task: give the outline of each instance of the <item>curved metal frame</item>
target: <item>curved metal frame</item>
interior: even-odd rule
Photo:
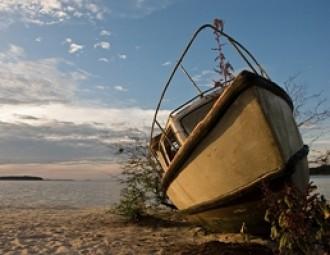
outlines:
[[[199,33],[205,29],[209,28],[225,37],[229,42],[237,51],[238,53],[243,59],[254,73],[258,74],[265,78],[270,79],[265,71],[249,51],[245,47],[230,36],[222,31],[218,29],[214,26],[210,24],[204,24],[196,30],[177,62],[172,71],[167,81],[161,94],[160,99],[157,105],[153,119],[151,128],[150,139],[150,145],[152,139],[155,127],[158,123],[157,118],[160,107],[167,90],[177,70],[180,66],[185,56]],[[188,101],[189,103],[200,96],[200,95]],[[253,65],[254,64],[259,69],[259,73]],[[252,60],[253,64],[251,64],[248,58]],[[183,106],[179,106],[176,110],[180,109]],[[207,92],[203,92],[201,95],[205,94]]]

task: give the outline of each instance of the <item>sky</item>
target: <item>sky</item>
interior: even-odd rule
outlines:
[[[224,31],[246,46],[266,69],[272,80],[282,86],[291,76],[297,76],[295,82],[304,85],[308,94],[320,93],[324,99],[330,99],[328,69],[330,65],[330,15],[330,2],[326,0],[315,1],[253,0],[248,1],[194,0],[0,0],[0,175],[11,174],[37,174],[44,177],[105,178],[117,172],[124,157],[118,153],[120,147],[130,146],[136,137],[147,137],[155,107],[162,88],[182,50],[194,31],[203,24],[213,22],[214,18],[221,18],[225,24]],[[212,50],[215,45],[213,34],[205,31],[185,60],[184,65],[196,82],[202,87],[211,86],[214,79],[215,54]],[[170,92],[160,113],[163,119],[172,107],[193,95],[193,90],[184,76],[176,75],[174,81],[175,85]],[[315,148],[330,149],[329,122],[309,133],[307,125],[302,131],[308,141],[311,137],[322,133],[321,137],[314,142]],[[245,68],[226,43],[224,47],[227,58],[238,72]],[[330,104],[327,100],[323,105],[329,108]]]

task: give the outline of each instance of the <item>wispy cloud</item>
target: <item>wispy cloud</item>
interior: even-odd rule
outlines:
[[[37,37],[36,39],[35,37],[35,42],[39,42],[38,43],[42,42],[42,37]]]
[[[81,45],[74,42],[73,41],[71,38],[66,38],[65,41],[65,43],[69,45],[69,47],[68,51],[70,54],[74,54],[80,52],[82,49],[83,51],[84,45]]]
[[[81,160],[104,160],[109,159],[109,155],[116,153],[121,143],[124,147],[128,137],[142,136],[140,132],[136,129],[131,129],[123,131],[117,130],[107,127],[99,126],[91,124],[78,124],[71,122],[65,122],[53,120],[38,126],[24,123],[8,123],[0,122],[1,139],[0,142],[0,163],[38,163],[57,162]]]
[[[112,158],[118,158],[117,153],[119,146],[131,146],[136,137],[144,137],[149,131],[154,110],[135,107],[126,107],[118,108],[103,106],[85,101],[77,96],[80,92],[82,83],[87,81],[90,77],[88,73],[75,67],[72,63],[59,59],[51,58],[31,60],[27,57],[24,49],[16,45],[10,45],[6,51],[0,52],[0,113],[1,117],[0,124],[0,164],[9,163],[19,163],[23,164],[38,163],[82,161],[91,162]],[[126,87],[118,85],[112,89],[122,92],[127,91]],[[99,85],[94,87],[99,90],[106,90],[105,86]],[[160,111],[164,119],[168,112]],[[72,39],[67,38],[66,43],[72,43]]]
[[[127,92],[128,90],[124,87],[120,85],[116,85],[118,86],[114,86],[114,89],[121,92]]]
[[[10,44],[7,50],[3,52],[0,52],[0,61],[3,62],[7,62],[16,61],[21,58],[25,56],[25,51],[23,48],[13,44]]]
[[[171,64],[171,62],[169,61],[167,61],[163,63],[162,62],[162,66],[170,66]]]
[[[111,34],[111,32],[107,30],[103,30],[100,32],[100,36],[110,36]]]
[[[0,111],[2,118],[0,122],[0,163],[37,163],[58,162],[78,160],[107,160],[116,154],[119,147],[132,146],[135,138],[144,138],[149,131],[150,123],[154,114],[154,110],[129,107],[131,108],[117,108],[95,107],[79,105],[61,104],[48,104],[40,106],[30,105],[4,105],[0,106]],[[160,115],[164,116],[169,113],[161,110]]]
[[[100,90],[105,90],[105,87],[102,85],[97,85],[96,88]]]
[[[127,55],[125,54],[118,54],[118,58],[124,60],[128,59],[127,58]]]
[[[70,72],[64,72],[60,70],[60,66],[66,66],[68,63],[63,60],[54,58],[50,58],[34,60],[33,61],[26,58],[24,49],[16,45],[10,45],[7,51],[3,52],[0,52],[0,74],[1,78],[0,83],[0,103],[15,104],[23,103],[26,104],[36,104],[54,102],[64,102],[69,100],[74,96],[78,81],[87,79],[88,75],[87,73],[81,70],[77,70]]]
[[[100,58],[97,60],[101,62],[109,63],[109,59],[104,57]]]
[[[163,9],[164,9],[180,0],[163,0],[159,1],[149,0],[140,0],[118,1],[115,2],[106,0],[2,0],[0,3],[0,29],[4,29],[13,24],[19,22],[43,26],[44,25],[50,25],[77,20],[82,20],[93,23],[103,19],[108,15],[112,15],[113,17],[128,18],[138,18],[146,16]],[[105,30],[105,34],[101,36],[108,36],[109,31]]]
[[[118,16],[122,18],[140,18],[151,14],[155,12],[166,8],[178,1],[179,0],[163,0],[159,1],[151,0],[134,0],[130,1],[118,1],[114,7],[113,12],[113,16]]]
[[[77,18],[83,18],[90,21],[103,19],[105,13],[109,13],[107,9],[104,5],[100,6],[100,1],[94,0],[75,0],[71,1],[63,0],[5,0],[0,2],[0,15],[3,17],[0,21],[2,26],[5,27],[15,22],[20,21],[27,24],[46,25],[50,25],[66,21]]]
[[[114,108],[102,106],[79,104],[67,103],[52,103],[40,105],[23,104],[9,105],[10,104],[0,105],[0,109],[2,117],[2,121],[6,123],[13,124],[17,123],[36,126],[46,125],[47,123],[51,124],[55,121],[59,124],[71,123],[71,125],[89,125],[101,127],[106,127],[118,131],[124,131],[131,128],[142,130],[149,126],[151,120],[154,112],[152,109],[142,109],[138,107]]]
[[[196,74],[194,74],[192,75],[192,79],[200,86],[209,87],[214,85],[214,80],[217,80],[218,76],[219,76],[215,71],[211,70],[203,70]]]
[[[95,44],[94,43],[94,48],[95,48],[110,49],[111,45],[110,43],[105,41],[100,41],[102,42],[99,42]]]

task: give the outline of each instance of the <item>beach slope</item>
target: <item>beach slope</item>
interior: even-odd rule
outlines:
[[[138,224],[128,223],[118,216],[109,213],[104,209],[6,209],[0,209],[0,254],[6,255],[31,254],[96,254],[194,254],[241,254],[238,249],[247,251],[253,249],[255,254],[270,254],[269,249],[259,244],[264,244],[262,240],[250,240],[248,245],[244,244],[242,235],[234,235],[206,234],[201,228],[183,223],[146,219]],[[227,251],[227,253],[221,253],[220,250]],[[227,244],[233,242],[237,244]],[[228,252],[233,249],[232,253]]]

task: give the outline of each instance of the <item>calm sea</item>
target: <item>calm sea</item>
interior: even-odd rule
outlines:
[[[67,208],[93,208],[97,207],[104,208],[108,207],[119,200],[120,186],[115,180],[108,180],[106,181],[0,181],[0,208],[56,208],[60,209]]]
[[[114,180],[107,181],[0,181],[0,208],[56,208],[60,209],[67,208],[108,208],[114,203],[118,201],[120,192],[120,185]],[[330,201],[330,176],[319,176],[311,178],[311,179],[318,187],[320,193],[325,195],[325,197]]]
[[[318,188],[317,192],[324,195],[327,200],[330,201],[330,176],[325,176],[319,175],[321,176],[313,176],[311,179],[311,180]]]

